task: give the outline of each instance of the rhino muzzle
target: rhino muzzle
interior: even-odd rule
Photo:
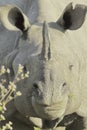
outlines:
[[[49,119],[53,120],[61,117],[65,112],[68,100],[68,97],[63,98],[65,99],[60,100],[58,99],[60,101],[55,100],[54,97],[53,92],[51,88],[53,87],[51,86],[49,87],[48,85],[47,87],[45,83],[44,86],[39,85],[35,83],[33,86],[34,88],[32,94],[32,105],[36,113],[40,118]],[[41,84],[43,84],[42,81]]]
[[[44,104],[39,104],[35,99],[35,97],[32,97],[32,104],[35,111],[37,115],[41,118],[45,119],[49,119],[53,120],[59,118],[61,118],[64,114],[66,109],[67,99],[66,100],[64,99],[65,100],[61,102],[62,105],[61,106],[59,102],[55,104],[49,105],[48,106]],[[65,101],[65,104],[64,102]]]

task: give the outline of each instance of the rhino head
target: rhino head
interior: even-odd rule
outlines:
[[[29,71],[31,76],[20,83],[19,84],[17,88],[19,90],[22,92],[22,96],[15,99],[15,104],[17,109],[20,113],[24,115],[40,117],[40,118],[53,120],[57,118],[60,118],[68,113],[72,113],[73,112],[79,107],[80,101],[78,100],[79,94],[79,92],[75,90],[78,84],[78,65],[79,67],[78,61],[74,58],[73,57],[71,49],[69,46],[71,43],[71,39],[69,39],[69,36],[67,30],[75,30],[81,27],[85,19],[86,10],[86,6],[80,5],[75,5],[77,6],[73,9],[72,3],[70,3],[66,8],[63,13],[61,17],[57,20],[57,22],[48,23],[48,25],[45,21],[44,23],[39,23],[32,25],[29,24],[28,19],[19,8],[15,7],[8,8],[7,16],[5,20],[1,19],[2,23],[7,29],[12,30],[16,30],[16,31],[20,30],[24,33],[18,38],[16,46],[12,52],[5,57],[4,61],[6,65],[12,69],[13,75],[11,76],[14,76],[17,72],[18,65],[21,64],[24,66],[24,71]],[[72,100],[72,98],[70,98],[70,94],[74,94],[75,95]],[[6,19],[8,23],[6,25]],[[72,92],[71,88],[73,88]]]

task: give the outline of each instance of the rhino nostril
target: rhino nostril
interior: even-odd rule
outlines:
[[[40,87],[38,84],[39,83],[34,83],[33,86],[33,91],[36,96],[41,96],[41,92]]]

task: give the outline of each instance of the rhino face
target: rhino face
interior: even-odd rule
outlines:
[[[46,31],[48,31],[46,25],[43,25],[43,31],[46,34],[42,34],[44,35],[43,38],[39,39],[38,40],[38,36],[41,37],[38,31],[36,30],[42,29],[42,27],[38,28],[37,26],[36,29],[33,27],[31,28],[30,33],[33,31],[34,34],[34,32],[38,32],[37,35],[36,40],[34,36],[35,43],[37,44],[39,43],[41,47],[39,53],[36,58],[35,57],[33,63],[31,63],[31,67],[33,71],[36,69],[36,72],[33,72],[35,77],[34,78],[32,85],[32,104],[35,111],[39,117],[50,119],[54,119],[58,117],[61,117],[64,113],[66,108],[68,97],[68,88],[67,90],[68,85],[67,85],[63,69],[61,65],[62,59],[61,57],[60,62],[59,64],[58,60],[56,60],[58,57],[58,53],[56,48],[57,42],[54,42],[48,40],[50,39],[46,36],[48,35]],[[51,49],[50,42],[52,42],[53,45]],[[55,31],[52,30],[52,32],[56,35]],[[32,36],[30,36],[32,42]],[[55,51],[51,50],[54,49]],[[34,30],[32,29],[34,28]],[[37,43],[36,42],[37,40]]]
[[[57,44],[56,40],[50,41],[49,36],[45,36],[48,35],[48,28],[46,23],[40,27],[38,26],[32,26],[28,33],[28,39],[24,40],[22,36],[19,40],[19,51],[14,60],[12,64],[13,69],[15,74],[16,74],[19,63],[20,64],[24,65],[24,71],[27,71],[27,69],[30,73],[30,77],[24,81],[24,83],[22,82],[21,88],[24,88],[28,90],[29,92],[28,88],[32,89],[31,90],[31,93],[30,92],[28,93],[32,96],[31,98],[32,106],[35,112],[38,116],[39,117],[47,119],[53,119],[60,118],[64,113],[66,109],[68,98],[68,87],[67,82],[65,78],[65,73],[62,65],[60,64],[62,63],[64,64],[62,60],[64,58],[60,56],[59,57],[58,51],[56,46]],[[52,34],[55,33],[55,37],[56,37],[56,30],[53,31],[50,27],[49,30],[50,31],[52,31]],[[57,32],[61,36],[63,36],[62,32],[58,31]],[[50,45],[51,43],[49,42],[52,42],[52,48]],[[61,40],[62,43],[64,41],[62,40]],[[22,93],[24,93],[22,89]],[[40,39],[37,38],[40,37]],[[59,38],[59,40],[60,40],[60,36]],[[50,38],[53,38],[54,36],[53,37]],[[52,49],[53,47],[53,51]]]
[[[28,114],[33,115],[33,113],[29,113],[28,109],[33,109],[33,110],[36,115],[33,116],[37,116],[41,118],[53,120],[53,119],[60,118],[65,115],[66,110],[69,103],[69,98],[70,88],[69,90],[70,85],[69,80],[69,76],[71,72],[72,66],[70,68],[71,58],[72,54],[68,45],[70,41],[69,41],[67,37],[69,35],[65,34],[66,29],[74,30],[80,27],[84,21],[85,13],[86,15],[86,10],[85,6],[78,5],[75,9],[73,9],[72,4],[69,4],[60,18],[56,23],[54,23],[55,27],[54,28],[53,24],[49,24],[49,29],[48,26],[45,21],[44,24],[38,25],[40,24],[34,25],[32,25],[30,29],[24,30],[20,29],[23,31],[23,36],[19,39],[18,43],[18,47],[15,49],[16,53],[13,52],[13,58],[10,58],[10,63],[12,68],[14,72],[14,74],[16,74],[19,63],[20,64],[24,65],[24,71],[29,71],[30,73],[30,77],[21,83],[18,88],[22,93],[22,97],[16,99],[16,107],[20,108],[21,111]],[[21,105],[17,103],[17,101],[23,103],[23,98],[26,105],[26,109],[20,106]],[[78,18],[77,20],[76,14],[80,11],[81,16],[79,21]],[[31,95],[31,97],[27,99],[27,94]],[[32,107],[28,106],[31,105]],[[74,106],[77,107],[78,105]],[[66,19],[68,18],[69,20]]]

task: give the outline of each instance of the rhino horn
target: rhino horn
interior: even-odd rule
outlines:
[[[42,60],[47,61],[51,59],[51,55],[50,42],[50,36],[48,28],[48,23],[47,25],[46,20],[43,24],[43,28],[42,33],[43,40],[42,53],[41,51],[42,57],[41,55],[42,59]]]

